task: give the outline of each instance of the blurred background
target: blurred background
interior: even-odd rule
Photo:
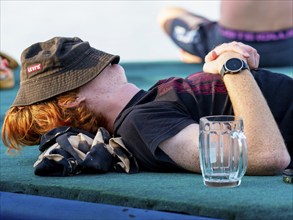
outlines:
[[[89,41],[93,47],[115,54],[120,54],[122,62],[137,61],[164,61],[168,60],[173,61],[179,60],[179,53],[177,48],[168,38],[160,28],[157,21],[157,17],[161,9],[170,6],[179,6],[204,16],[212,20],[217,20],[219,17],[219,0],[171,1],[154,1],[150,0],[140,1],[125,1],[121,0],[115,1],[110,0],[106,1],[102,1],[98,0],[94,1],[71,1],[67,0],[59,1],[54,0],[44,1],[1,0],[1,27],[0,50],[6,53],[19,61],[21,52],[27,47],[36,42],[45,41],[55,36],[78,37],[85,41]]]

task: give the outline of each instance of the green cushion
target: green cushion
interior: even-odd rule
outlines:
[[[96,175],[81,175],[69,177],[43,177],[35,176],[33,166],[39,154],[37,147],[26,147],[20,155],[12,156],[5,155],[5,149],[1,140],[0,155],[0,191],[17,192],[28,194],[76,200],[149,209],[184,213],[226,219],[293,219],[293,213],[292,207],[293,201],[293,185],[282,182],[282,176],[245,176],[240,186],[236,188],[208,188],[204,186],[201,175],[190,173],[165,173],[143,172],[137,174],[111,173]],[[190,65],[173,62],[148,62],[146,63],[127,63],[123,64],[129,78],[133,82],[146,89],[159,79],[174,76],[184,76],[201,70],[201,65]],[[0,91],[1,105],[1,128],[3,121],[4,113],[12,102],[16,94],[17,88]],[[292,67],[277,68],[277,70],[292,76]]]

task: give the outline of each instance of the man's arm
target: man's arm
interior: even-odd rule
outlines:
[[[224,81],[229,94],[230,99],[232,103],[235,115],[242,116],[244,123],[244,131],[247,138],[248,150],[248,165],[247,174],[256,175],[273,175],[286,168],[291,161],[281,134],[270,110],[258,86],[250,72],[251,71],[245,70],[242,73],[234,75],[228,75],[224,76]]]
[[[181,167],[185,169],[193,172],[200,173],[201,171],[200,167],[199,154],[199,124],[192,124],[186,127],[173,137],[166,140],[159,145],[160,148],[177,164]]]
[[[250,71],[245,70],[237,74],[224,76],[224,82],[228,91],[234,110],[235,114],[242,117],[244,122],[244,131],[247,138],[248,150],[248,165],[247,174],[252,175],[273,175],[284,169],[290,163],[290,158],[283,139],[271,112],[261,92]],[[198,125],[190,125],[175,136],[163,142],[159,147],[179,165],[186,169],[196,172],[200,172],[199,162],[198,141],[199,134]],[[207,55],[204,71],[219,74],[221,68],[225,62],[230,58],[237,57],[248,62],[249,66],[253,68],[257,67],[259,58],[255,51],[248,47],[242,44],[238,44],[234,43],[222,45],[215,49],[215,51]]]

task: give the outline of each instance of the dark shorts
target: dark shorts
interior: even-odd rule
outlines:
[[[291,29],[275,32],[262,32],[258,33],[239,31],[229,30],[222,27],[216,22],[206,21],[197,26],[190,27],[183,19],[176,18],[171,23],[168,31],[170,37],[176,45],[187,52],[200,57],[204,59],[205,55],[219,44],[235,41],[240,41],[255,48],[260,55],[260,67],[289,66],[293,66],[293,29]]]

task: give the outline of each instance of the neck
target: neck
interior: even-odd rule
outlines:
[[[107,129],[110,133],[113,133],[114,123],[116,119],[120,113],[134,96],[141,90],[133,84],[129,83],[127,83],[122,87],[115,92],[111,98],[109,102],[109,106],[105,109],[104,115],[106,118],[108,122]]]

